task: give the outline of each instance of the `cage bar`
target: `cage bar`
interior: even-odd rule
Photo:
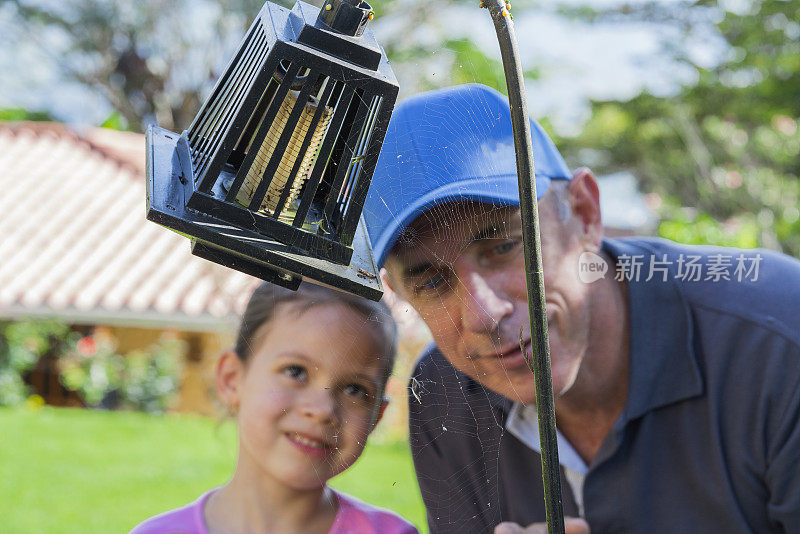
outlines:
[[[349,207],[353,198],[353,193],[361,175],[363,159],[367,156],[371,135],[374,125],[376,116],[382,100],[380,96],[372,96],[364,128],[362,128],[355,150],[347,171],[347,176],[345,182],[339,195],[337,208],[342,219],[341,224],[345,225],[348,221],[348,217]],[[338,235],[342,236],[341,228]],[[361,213],[361,207],[357,211]],[[347,240],[346,236],[341,239]]]
[[[328,227],[322,230],[338,238],[339,236],[338,229],[340,217],[338,202],[346,176],[354,161],[354,151],[359,137],[362,133],[368,112],[367,108],[363,103],[363,92],[356,90],[350,105],[348,115],[353,118],[349,122],[349,130],[344,138],[340,138],[335,149],[332,159],[338,157],[338,163],[326,204],[323,219]]]
[[[383,97],[378,97],[376,110],[367,147],[364,158],[361,162],[361,168],[352,193],[340,234],[343,240],[352,241],[367,196],[371,178],[377,164],[380,148],[389,124],[389,116],[381,113],[381,109],[386,103]]]
[[[212,94],[211,102],[206,110],[204,120],[199,121],[199,128],[196,132],[190,127],[189,134],[190,144],[196,151],[193,156],[193,162],[196,169],[196,180],[201,181],[200,189],[207,193],[213,185],[215,176],[214,170],[222,166],[222,159],[227,158],[223,151],[225,142],[229,137],[234,119],[241,115],[240,110],[249,104],[253,97],[249,98],[254,85],[258,84],[261,76],[253,76],[262,68],[270,47],[265,47],[266,37],[257,23],[254,27],[255,39],[249,38],[244,45],[246,50],[242,61],[231,65],[227,84],[223,84],[219,91]],[[205,176],[211,176],[208,181]],[[203,116],[202,111],[199,117]]]

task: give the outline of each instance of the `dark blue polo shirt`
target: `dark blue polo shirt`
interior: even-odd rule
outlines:
[[[583,489],[585,515],[593,534],[620,532],[651,533],[745,533],[800,532],[800,262],[772,252],[684,246],[658,239],[605,240],[604,249],[618,264],[618,276],[627,278],[630,320],[630,363],[629,394],[625,408],[588,468]],[[514,521],[524,525],[544,519],[539,455],[504,429],[511,403],[454,369],[433,346],[419,360],[411,381],[410,410],[411,447],[432,533],[490,533],[500,521]],[[575,500],[562,472],[564,514],[577,515]]]

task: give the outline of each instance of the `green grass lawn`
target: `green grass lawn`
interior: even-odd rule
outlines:
[[[38,410],[0,408],[0,514],[3,534],[30,533],[124,533],[147,517],[192,501],[207,489],[224,483],[232,473],[235,460],[236,440],[234,424],[193,416],[155,416],[130,412],[45,408]],[[333,486],[373,504],[393,509],[424,530],[424,512],[406,443],[370,444],[355,466],[332,481]]]

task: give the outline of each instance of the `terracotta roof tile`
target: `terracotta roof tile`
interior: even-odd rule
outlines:
[[[259,280],[190,255],[189,240],[145,220],[144,135],[95,128],[80,133],[58,123],[0,123],[0,222],[0,318],[27,315],[49,315],[79,322],[154,323],[200,329],[227,327],[242,308]]]

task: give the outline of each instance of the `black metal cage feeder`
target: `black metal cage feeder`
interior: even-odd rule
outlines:
[[[188,130],[178,135],[153,125],[147,130],[148,218],[192,239],[192,253],[294,290],[303,277],[376,300],[383,294],[361,213],[399,87],[383,52],[366,26],[373,12],[364,0],[328,0],[321,9],[299,1],[292,10],[266,3]]]

